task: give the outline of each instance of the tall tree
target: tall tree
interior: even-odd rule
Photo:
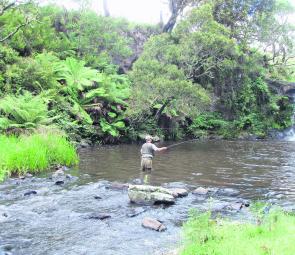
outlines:
[[[168,21],[164,26],[163,28],[163,32],[171,32],[173,29],[177,21],[177,19],[182,13],[186,7],[198,1],[190,0],[170,0],[168,1],[169,7],[169,9],[171,13],[171,15]]]

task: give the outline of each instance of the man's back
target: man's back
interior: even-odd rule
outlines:
[[[143,158],[153,158],[154,154],[154,153],[157,149],[157,148],[154,144],[150,143],[149,144],[148,142],[143,144],[141,150],[141,154]]]

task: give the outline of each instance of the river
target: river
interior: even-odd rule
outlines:
[[[0,185],[0,254],[27,255],[55,255],[110,254],[115,255],[144,254],[148,255],[163,254],[167,251],[179,246],[181,237],[180,225],[187,219],[189,210],[195,208],[202,210],[209,208],[236,217],[234,212],[225,209],[229,203],[244,200],[261,200],[279,204],[290,210],[294,209],[295,195],[295,144],[291,141],[199,141],[185,143],[157,155],[154,161],[154,171],[144,175],[139,169],[139,153],[140,145],[124,145],[80,150],[80,167],[66,171],[72,175],[63,185],[55,185],[49,174],[23,179],[9,179]],[[112,188],[113,182],[128,183],[143,183],[168,187],[183,187],[189,190],[202,186],[221,191],[210,198],[195,195],[191,193],[187,197],[178,199],[174,206],[138,206],[130,203],[126,190]],[[163,221],[167,228],[165,232],[157,232],[143,228],[141,222],[144,217],[152,217]],[[90,219],[93,213],[109,214],[110,218],[104,220]],[[25,193],[33,190],[37,193],[24,197]],[[247,215],[247,210],[243,209],[238,215]]]

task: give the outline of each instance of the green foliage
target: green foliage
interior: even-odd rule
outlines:
[[[22,95],[16,96],[8,95],[1,99],[0,100],[0,129],[5,131],[5,130],[17,128],[26,129],[35,129],[41,126],[50,124],[51,120],[48,116],[48,111],[47,106],[44,101],[40,96],[34,96],[28,92],[26,92]]]
[[[225,120],[222,118],[221,114],[220,114],[213,112],[208,112],[201,114],[194,119],[192,123],[189,127],[188,130],[193,136],[198,137],[205,137],[214,132],[221,135],[225,135],[224,131],[228,129],[229,123]]]
[[[119,121],[111,123],[109,123],[104,119],[100,119],[100,125],[102,129],[102,131],[106,133],[111,135],[111,136],[115,137],[119,136],[119,130],[121,130],[125,128],[125,123],[123,121]]]
[[[21,58],[16,62],[12,65],[8,66],[6,71],[3,75],[4,81],[3,88],[6,93],[12,92],[16,93],[20,88],[26,90],[36,93],[39,93],[45,90],[52,89],[58,89],[59,85],[57,81],[59,79],[58,74],[59,69],[58,65],[60,60],[52,54],[42,53],[44,54],[39,54],[34,58]]]
[[[85,66],[85,62],[72,58],[67,58],[63,63],[63,69],[61,69],[60,74],[60,79],[62,79],[66,80],[68,90],[71,90],[70,94],[74,91],[82,91],[87,87],[88,87],[92,86],[94,81],[98,81],[97,70],[95,70]]]
[[[194,255],[192,254],[209,255],[217,254],[222,255],[234,255],[238,254],[253,255],[278,254],[290,255],[294,254],[295,250],[293,233],[295,229],[295,217],[277,209],[264,216],[263,221],[258,221],[258,225],[252,224],[250,223],[234,222],[224,219],[211,219],[210,213],[192,213],[190,219],[184,226],[184,247],[180,254],[183,255]]]
[[[65,22],[64,26],[67,30],[70,38],[79,55],[84,57],[94,68],[105,69],[105,62],[110,63],[110,61],[116,63],[116,60],[125,58],[131,55],[132,52],[129,46],[131,40],[123,33],[128,31],[128,24],[125,20],[99,16],[95,13],[91,11],[84,11],[79,13],[75,12],[70,13],[67,18],[71,22]],[[90,58],[95,54],[96,59]]]
[[[126,105],[126,104],[125,100],[129,98],[130,94],[130,83],[127,77],[126,77],[122,75],[121,76],[117,75],[107,75],[103,73],[101,73],[97,76],[98,88],[94,88],[89,91],[85,93],[83,101],[84,105],[89,103],[95,99],[100,99],[107,102],[112,103]]]
[[[41,172],[55,165],[60,164],[69,166],[78,164],[78,157],[72,144],[69,143],[65,136],[56,132],[49,133],[33,134],[29,136],[23,136],[17,137],[0,135],[0,180],[4,178],[4,176],[8,176],[12,174],[23,174],[27,172],[34,173]]]
[[[247,0],[242,2],[230,0],[226,1],[202,1],[193,8],[188,8],[171,33],[160,33],[160,27],[132,24],[123,19],[100,16],[88,9],[84,1],[79,3],[80,9],[76,11],[63,9],[55,5],[39,6],[33,1],[21,2],[12,8],[4,9],[0,16],[1,39],[7,37],[0,45],[0,90],[1,102],[9,99],[10,109],[1,109],[1,118],[0,125],[3,130],[19,127],[22,131],[53,123],[66,132],[72,139],[79,140],[85,138],[95,141],[99,140],[114,141],[127,136],[135,139],[139,133],[153,133],[169,139],[181,138],[185,135],[204,136],[215,134],[230,137],[253,133],[263,138],[271,128],[281,129],[291,125],[292,109],[287,98],[277,95],[270,91],[265,81],[266,77],[292,80],[294,72],[289,60],[294,51],[293,38],[294,26],[278,18],[291,13],[292,9],[286,1],[274,1],[267,5],[262,1]],[[35,109],[29,109],[29,104],[24,102],[21,95],[28,95],[29,90]],[[126,66],[136,60],[127,76],[118,73],[126,72]],[[208,113],[209,109],[216,109],[222,114]],[[17,100],[16,107],[12,106],[13,100]],[[43,110],[46,105],[46,115]],[[43,106],[38,108],[41,101]]]
[[[145,49],[143,53],[133,66],[133,70],[129,75],[132,82],[132,90],[133,92],[129,101],[129,107],[127,111],[127,115],[131,120],[133,127],[137,128],[141,124],[138,122],[143,119],[154,118],[158,119],[162,113],[169,118],[176,118],[184,119],[188,116],[195,116],[207,109],[210,102],[210,96],[202,87],[189,81],[185,75],[184,71],[178,67],[177,60],[180,54],[179,49],[174,43],[173,39],[170,35],[165,34],[152,37],[145,45]]]

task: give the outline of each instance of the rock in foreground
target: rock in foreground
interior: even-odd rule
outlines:
[[[147,217],[143,219],[142,224],[143,227],[151,229],[157,231],[161,232],[166,230],[166,227],[160,222],[158,220]]]
[[[188,195],[188,191],[186,189],[178,188],[171,188],[173,189],[168,189],[173,193],[171,194],[175,197],[184,197]]]
[[[198,195],[206,195],[208,193],[208,189],[201,187],[200,187],[196,189],[191,193]]]
[[[162,204],[160,203],[167,204],[173,204],[175,203],[175,199],[171,191],[167,189],[160,187],[151,186],[147,185],[129,185],[128,191],[128,195],[131,202],[139,204]]]

